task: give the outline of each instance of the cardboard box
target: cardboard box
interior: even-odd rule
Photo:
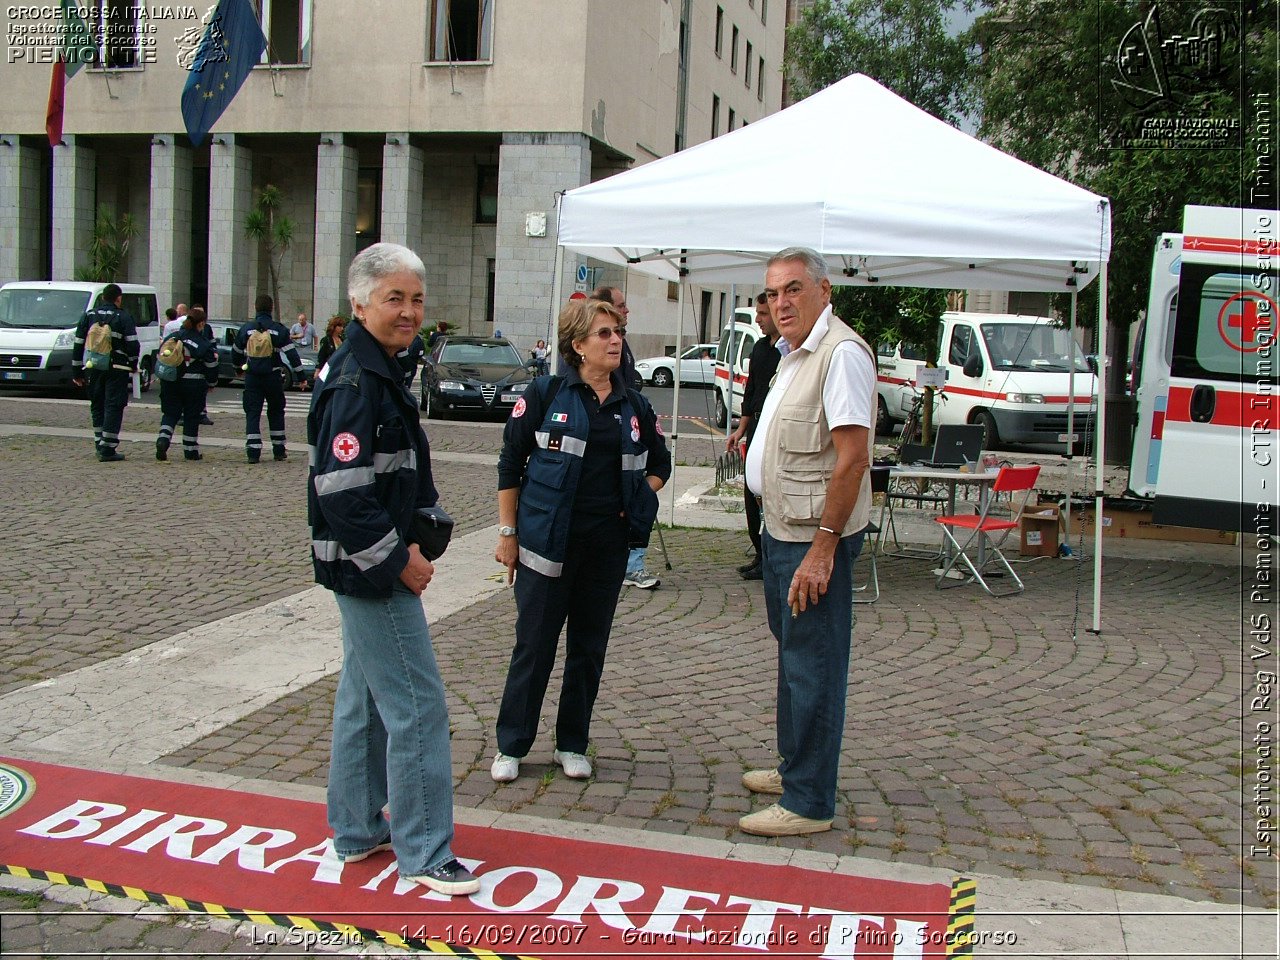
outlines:
[[[1234,545],[1238,542],[1235,532],[1156,524],[1152,522],[1152,515],[1149,508],[1112,507],[1104,506],[1103,525],[1103,538],[1122,538]],[[1079,537],[1082,526],[1085,539],[1094,537],[1094,506],[1072,509],[1070,535],[1072,539]]]
[[[1019,517],[1020,541],[1020,555],[1025,556],[1056,556],[1058,551],[1060,522],[1059,508],[1057,504],[1046,503],[1044,504],[1028,504]]]

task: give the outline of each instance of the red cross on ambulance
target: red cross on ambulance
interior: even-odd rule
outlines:
[[[1218,313],[1218,326],[1221,337],[1232,349],[1242,353],[1256,352],[1272,344],[1276,338],[1277,304],[1268,297],[1256,290],[1246,290],[1229,298]]]

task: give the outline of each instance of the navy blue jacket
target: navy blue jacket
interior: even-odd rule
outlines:
[[[574,504],[591,422],[581,395],[585,388],[577,370],[570,367],[565,377],[536,377],[512,412],[504,432],[504,443],[498,466],[500,490],[520,486],[517,523],[520,563],[546,576],[558,578],[566,551]],[[611,375],[612,391],[602,407],[617,414],[621,440],[621,506],[628,520],[630,543],[646,546],[659,503],[645,478],[651,474],[666,482],[671,475],[671,459],[651,405],[639,392],[624,387],[621,370]]]
[[[210,338],[207,325],[203,333],[183,326],[175,333],[163,339],[167,340],[176,337],[183,343],[186,360],[179,373],[179,379],[203,379],[213,386],[217,385],[219,377],[219,357],[216,343]]]
[[[129,313],[110,303],[103,302],[86,312],[77,325],[74,338],[72,355],[73,376],[80,377],[84,372],[83,367],[86,338],[91,327],[104,319],[112,328],[112,345],[111,364],[113,370],[121,370],[132,373],[136,371],[140,350],[135,321]]]
[[[248,359],[245,352],[249,336],[258,329],[265,329],[271,332],[273,346],[275,350],[270,359],[273,373],[278,368],[288,365],[296,375],[302,372],[301,360],[286,328],[272,319],[269,313],[260,313],[252,320],[242,326],[238,332],[233,345],[233,361],[237,367],[243,367]],[[254,375],[254,371],[249,371],[249,375]]]
[[[323,380],[317,380],[308,417],[308,439],[313,449],[308,484],[308,511],[316,582],[340,594],[365,597],[390,597],[408,560],[408,546],[414,512],[418,507],[435,505],[439,497],[432,478],[428,440],[420,425],[417,404],[404,384],[402,369],[360,324],[351,322],[347,338],[330,359]]]

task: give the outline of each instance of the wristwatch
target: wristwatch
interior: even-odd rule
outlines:
[[[507,536],[517,536],[517,528],[514,526],[501,525],[498,531],[500,536],[506,537]]]

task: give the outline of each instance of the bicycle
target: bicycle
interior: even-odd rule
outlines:
[[[902,429],[898,443],[899,450],[908,443],[923,443],[923,408],[926,392],[917,390],[913,387],[913,399],[911,407],[903,423]],[[934,391],[934,400],[945,404],[950,399],[944,391]]]

